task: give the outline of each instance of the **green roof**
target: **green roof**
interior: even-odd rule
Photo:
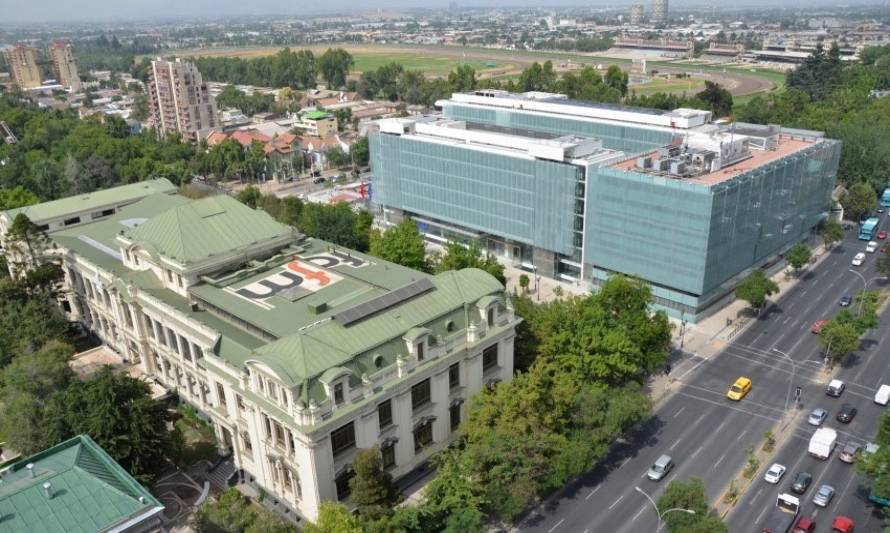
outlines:
[[[164,178],[160,178],[102,190],[38,204],[9,210],[3,213],[11,220],[20,213],[26,214],[31,221],[36,223],[73,213],[97,209],[104,206],[134,201],[149,195],[160,193],[169,194],[174,194],[178,190],[171,182]]]
[[[88,436],[80,435],[30,457],[21,460],[9,466],[0,483],[0,531],[38,533],[61,532],[72,533],[101,531],[162,507],[158,501]],[[50,483],[49,498],[44,488],[44,483]],[[33,463],[33,474],[25,467]]]
[[[315,110],[316,111],[311,111],[307,112],[302,115],[304,119],[313,120],[318,120],[332,117],[332,115],[328,113],[323,111],[319,111]]]
[[[264,212],[255,210],[228,196],[220,195],[189,202],[164,212],[125,234],[127,238],[155,251],[161,255],[185,264],[198,262],[214,256],[234,252],[268,240],[291,235],[296,236],[296,230],[280,223]]]

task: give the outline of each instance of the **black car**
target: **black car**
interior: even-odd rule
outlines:
[[[836,420],[842,423],[850,423],[856,415],[858,411],[855,407],[848,403],[844,403],[841,408],[836,417]]]
[[[812,477],[809,473],[805,472],[798,472],[795,477],[792,484],[791,490],[796,493],[801,494],[805,493],[812,481]]]
[[[852,302],[852,297],[848,296],[843,296],[840,300],[840,306],[843,307],[849,307]]]

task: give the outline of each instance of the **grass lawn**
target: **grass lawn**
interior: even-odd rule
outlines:
[[[460,64],[467,64],[479,72],[495,68],[504,68],[505,64],[498,62],[495,67],[486,66],[486,61],[469,59],[464,61],[454,58],[439,56],[425,56],[421,53],[417,54],[379,53],[353,53],[355,64],[354,72],[360,73],[376,69],[384,65],[394,62],[401,64],[406,70],[419,70],[428,75],[446,75]]]
[[[633,85],[628,88],[629,92],[634,91],[639,95],[649,95],[660,92],[665,93],[684,93],[691,95],[701,91],[704,87],[704,80],[695,78],[687,79],[673,79],[669,80],[659,79],[655,79],[647,83],[637,84]]]
[[[183,416],[175,421],[175,426],[182,438],[182,445],[177,457],[172,459],[181,467],[186,467],[192,465],[201,460],[214,461],[217,456],[216,438],[211,427],[205,422],[196,417],[193,410],[185,406],[181,406],[176,410]]]

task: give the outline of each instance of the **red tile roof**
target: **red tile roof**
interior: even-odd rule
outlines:
[[[228,134],[221,132],[214,131],[209,134],[206,139],[208,146],[215,146],[220,144],[228,138]]]
[[[256,130],[238,130],[231,134],[231,138],[235,140],[245,147],[249,147],[252,143],[255,140],[266,143],[272,140],[272,138]]]

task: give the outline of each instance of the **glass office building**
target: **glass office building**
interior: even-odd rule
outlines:
[[[547,276],[587,283],[593,288],[614,272],[637,275],[651,283],[657,304],[675,316],[694,320],[734,288],[735,284],[754,268],[773,262],[784,250],[807,237],[828,214],[841,145],[815,132],[740,124],[714,125],[708,112],[693,110],[658,111],[578,102],[547,93],[512,94],[499,91],[479,91],[440,102],[443,116],[384,120],[370,138],[375,184],[374,202],[381,206],[389,223],[411,216],[430,240],[475,240],[506,262]]]

